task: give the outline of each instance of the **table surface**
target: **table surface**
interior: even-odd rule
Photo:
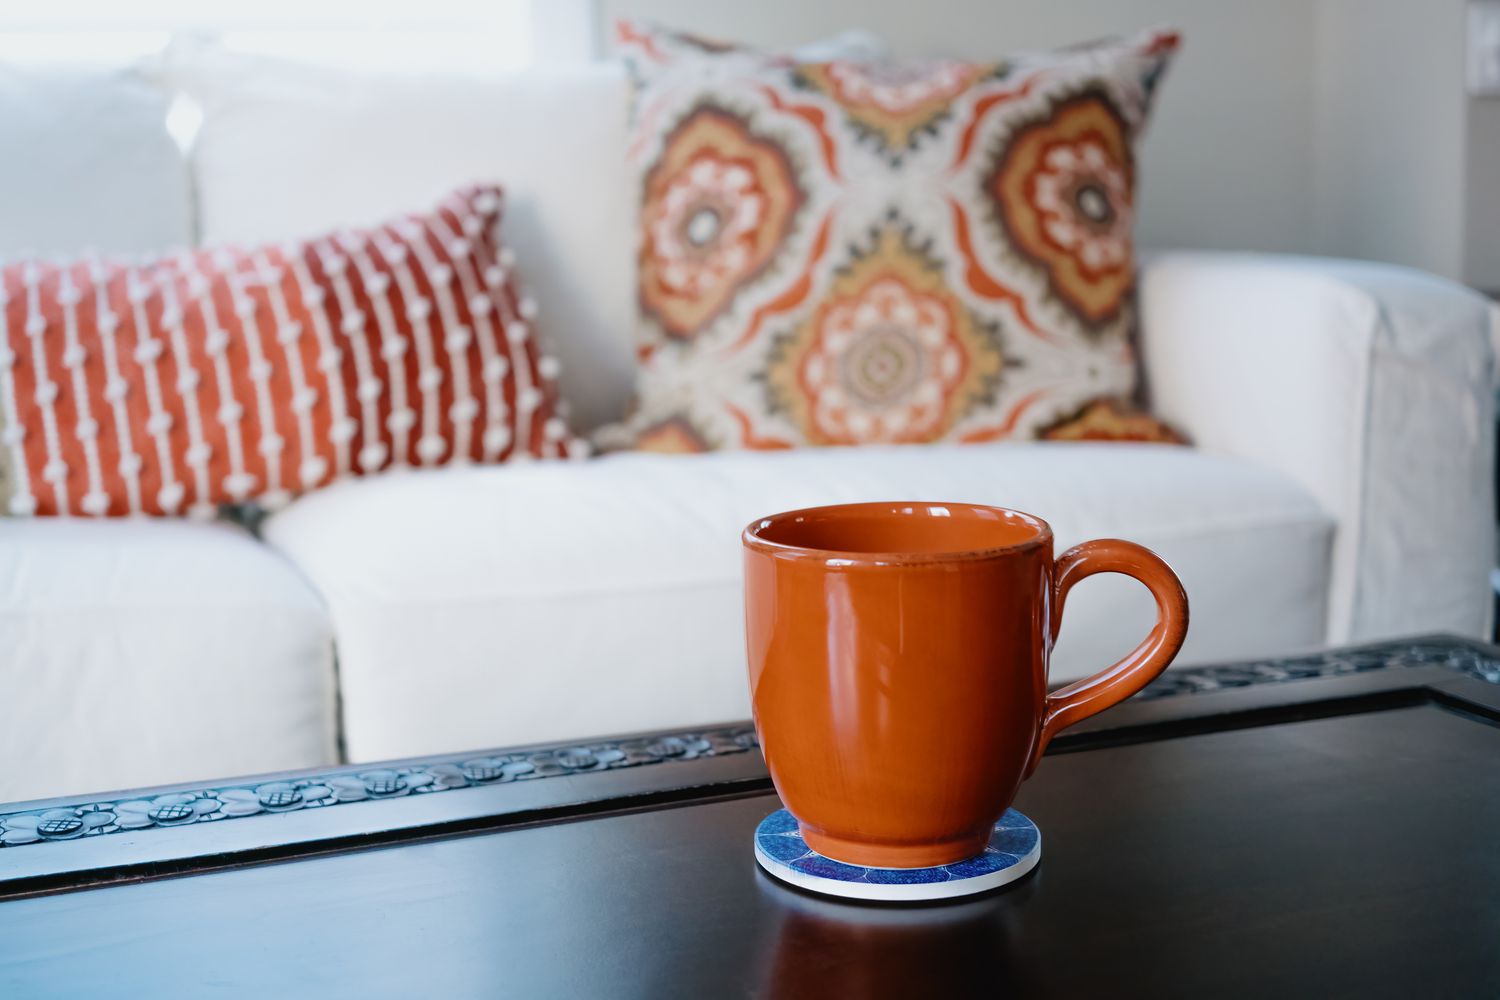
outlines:
[[[959,903],[898,907],[828,901],[785,887],[758,870],[750,851],[754,825],[779,805],[755,752],[376,801],[0,850],[0,995],[697,997],[1026,996],[1500,996],[1500,688],[1435,665],[1302,680],[1127,704],[1061,738],[1016,802],[1043,830],[1043,858],[1036,872],[1005,890]]]

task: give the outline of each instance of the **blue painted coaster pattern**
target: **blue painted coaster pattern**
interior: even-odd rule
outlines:
[[[1007,871],[1018,877],[1036,864],[1040,843],[1040,831],[1028,817],[1011,808],[998,821],[985,852],[975,857],[944,866],[913,869],[868,868],[846,864],[825,857],[810,849],[801,836],[796,819],[784,808],[767,816],[757,827],[755,838],[758,860],[772,874],[816,891],[867,898],[936,898],[986,890],[1009,881]],[[908,891],[896,893],[883,892],[874,887],[909,887]],[[956,883],[974,883],[972,890]],[[927,886],[936,891],[923,892]]]

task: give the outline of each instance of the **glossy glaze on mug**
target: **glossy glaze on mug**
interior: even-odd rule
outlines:
[[[756,520],[745,530],[747,647],[755,722],[774,784],[813,850],[839,861],[875,867],[920,867],[950,863],[977,854],[1054,732],[1129,696],[1161,672],[1180,646],[1187,624],[1186,598],[1170,569],[1149,551],[1118,539],[1084,543],[1054,562],[1051,530],[1043,520],[1021,512],[966,504],[900,502],[813,508]],[[1151,587],[1161,613],[1157,628],[1129,657],[1099,675],[1047,696],[1047,663],[1066,591],[1079,579],[1099,571],[1126,571]]]

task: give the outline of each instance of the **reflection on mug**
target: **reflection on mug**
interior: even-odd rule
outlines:
[[[1035,873],[1005,891],[958,903],[898,906],[838,901],[815,897],[787,886],[758,870],[757,883],[766,909],[776,912],[756,996],[790,998],[934,997],[997,996],[1041,983],[1024,955],[1013,953],[1011,925],[1018,907],[1034,889]]]

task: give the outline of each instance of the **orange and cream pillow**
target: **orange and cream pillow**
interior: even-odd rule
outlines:
[[[1106,435],[1125,418],[1138,382],[1133,344],[1135,142],[1145,124],[1152,92],[1178,42],[1174,32],[1151,31],[1130,39],[987,62],[844,59],[808,63],[622,22],[616,38],[637,86],[628,154],[641,195],[638,255],[638,388],[636,409],[627,421],[599,434],[604,446],[669,451]],[[1141,416],[1128,436],[1157,436]]]
[[[18,515],[212,515],[221,504],[257,502],[271,508],[336,479],[396,467],[578,456],[586,451],[559,413],[556,360],[542,353],[531,325],[536,306],[516,289],[510,252],[498,241],[501,189],[482,186],[458,192],[436,209],[379,226],[286,245],[197,251],[139,264],[28,261],[4,267],[0,317],[0,438],[7,464],[3,482],[7,512]]]

